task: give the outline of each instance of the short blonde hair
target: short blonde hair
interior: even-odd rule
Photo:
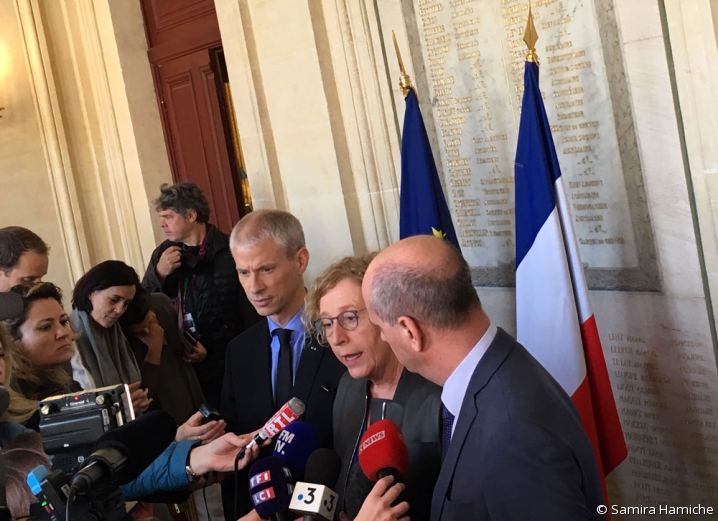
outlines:
[[[317,330],[314,324],[320,317],[319,304],[325,294],[343,280],[352,280],[361,286],[365,274],[369,265],[378,252],[373,252],[365,255],[345,257],[326,268],[315,280],[305,298],[305,307],[302,319],[306,330],[316,336],[323,345],[327,345],[327,341],[322,332]]]
[[[305,238],[302,226],[298,219],[289,212],[273,209],[259,209],[246,214],[234,227],[230,236],[230,248],[233,252],[235,248],[241,247],[246,248],[251,247],[265,239],[271,238],[284,249],[288,257],[292,257],[302,248],[306,247]]]

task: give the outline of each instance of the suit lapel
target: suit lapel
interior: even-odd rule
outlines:
[[[300,399],[306,404],[308,403],[310,392],[322,361],[326,349],[320,346],[316,339],[311,335],[305,333],[305,343],[300,360],[295,380],[293,392],[294,396]]]
[[[513,344],[512,338],[502,329],[498,328],[497,335],[475,369],[466,392],[456,424],[448,452],[442,466],[434,491],[431,516],[432,521],[437,521],[441,519],[444,503],[447,498],[458,460],[469,433],[478,416],[477,401],[477,396],[500,366],[508,355]]]

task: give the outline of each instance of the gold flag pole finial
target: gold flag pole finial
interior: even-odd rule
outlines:
[[[523,39],[528,48],[526,59],[527,61],[539,64],[538,56],[536,52],[535,45],[538,39],[538,34],[534,22],[531,10],[530,2],[529,1],[528,19],[526,28]]]
[[[409,91],[412,87],[410,76],[406,73],[401,55],[394,31],[392,32],[393,41],[400,69],[400,77],[399,86],[401,87],[404,97],[407,96]]]

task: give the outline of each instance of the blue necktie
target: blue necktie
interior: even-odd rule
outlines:
[[[442,439],[442,445],[441,449],[442,453],[442,462],[443,462],[448,452],[449,447],[451,440],[452,434],[452,430],[455,418],[453,414],[444,406],[442,404],[442,416],[443,420]]]

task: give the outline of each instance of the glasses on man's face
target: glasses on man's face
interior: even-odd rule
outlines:
[[[326,338],[333,333],[333,324],[335,320],[344,330],[351,331],[355,330],[358,326],[359,320],[359,312],[363,311],[365,308],[357,310],[347,310],[334,317],[325,317],[315,321],[314,325],[317,331]]]

